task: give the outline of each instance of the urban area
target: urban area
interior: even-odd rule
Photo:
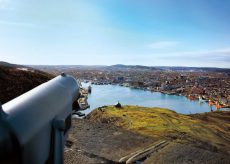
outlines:
[[[159,92],[167,94],[171,94],[185,96],[191,100],[198,100],[201,102],[208,102],[210,106],[214,105],[217,108],[230,108],[230,72],[228,69],[212,68],[201,68],[179,67],[157,67],[137,66],[115,65],[113,66],[70,66],[66,67],[62,66],[52,67],[38,67],[41,69],[52,73],[53,74],[59,74],[62,72],[66,72],[74,76],[78,79],[83,82],[89,82],[96,85],[119,85],[138,89],[142,89],[154,92]],[[85,89],[83,92],[85,96]]]

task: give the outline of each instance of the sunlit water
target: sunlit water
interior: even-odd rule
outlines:
[[[129,87],[124,87],[116,85],[91,85],[92,89],[92,93],[88,95],[88,102],[90,106],[91,107],[82,112],[86,114],[87,114],[96,108],[105,105],[113,105],[117,103],[118,101],[123,105],[135,105],[149,107],[156,107],[167,108],[183,114],[198,113],[207,112],[211,110],[210,105],[209,107],[207,103],[201,103],[198,101],[191,101],[187,99],[187,98],[183,96],[169,95],[156,92],[144,91],[144,90],[128,88]],[[88,87],[89,83],[82,83],[83,88],[84,87]],[[214,106],[212,108],[215,110]]]

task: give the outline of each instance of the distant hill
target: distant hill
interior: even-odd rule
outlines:
[[[208,67],[181,67],[173,66],[175,67],[164,66],[160,66],[155,68],[159,68],[163,70],[179,71],[183,71],[196,72],[221,72],[230,73],[230,69],[226,68],[222,68]]]
[[[9,62],[0,61],[0,66],[7,67],[15,68],[20,67],[22,67],[20,65],[8,63]],[[24,66],[23,65],[23,67],[24,67]]]
[[[126,65],[118,64],[116,65],[108,66],[108,68],[113,69],[128,70],[136,70],[151,71],[162,71],[162,69],[160,68],[147,66],[139,65]]]
[[[53,75],[40,71],[36,70],[32,68],[20,65],[7,63],[1,61],[0,64],[0,102],[3,104],[15,98],[28,91],[45,82],[53,78]]]
[[[29,67],[41,70],[43,71],[52,72],[52,71],[60,73],[61,72],[70,72],[78,70],[88,70],[109,71],[138,71],[169,71],[188,72],[216,72],[229,73],[230,75],[230,69],[226,68],[204,67],[192,67],[172,66],[153,66],[133,65],[129,65],[117,64],[115,65],[108,66],[104,65],[28,65]]]
[[[112,69],[129,70],[135,69],[142,70],[147,70],[170,71],[177,71],[184,72],[182,71],[191,72],[221,72],[230,73],[230,69],[226,68],[222,68],[208,67],[191,67],[173,66],[151,66],[133,65],[128,65],[116,64],[118,65],[107,66]]]

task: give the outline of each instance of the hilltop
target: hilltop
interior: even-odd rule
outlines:
[[[221,163],[225,164],[230,162],[230,111],[214,112],[201,114],[187,115],[179,114],[171,110],[159,108],[151,108],[135,106],[124,106],[121,108],[116,108],[113,106],[105,106],[97,109],[92,112],[82,120],[77,119],[73,121],[73,126],[70,132],[69,141],[71,147],[65,151],[65,162],[70,163],[77,160],[86,163],[98,163],[102,162],[107,163],[120,163],[140,161],[144,163],[216,163]]]
[[[4,62],[0,62],[0,102],[3,104],[13,99],[41,84],[48,81],[49,80],[55,76],[52,75],[26,66],[8,63]]]
[[[10,63],[2,61],[0,61],[0,66],[3,67],[13,68],[22,67],[22,66],[20,65]],[[24,66],[23,67],[27,67],[26,68],[28,67]]]

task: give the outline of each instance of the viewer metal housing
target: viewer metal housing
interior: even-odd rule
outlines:
[[[79,96],[79,87],[77,82],[73,77],[63,73],[63,74],[41,85],[18,97],[8,102],[1,107],[0,104],[0,163],[17,163],[30,164],[59,163],[63,163],[63,154],[64,142],[67,132],[71,125],[71,120],[72,104]]]

